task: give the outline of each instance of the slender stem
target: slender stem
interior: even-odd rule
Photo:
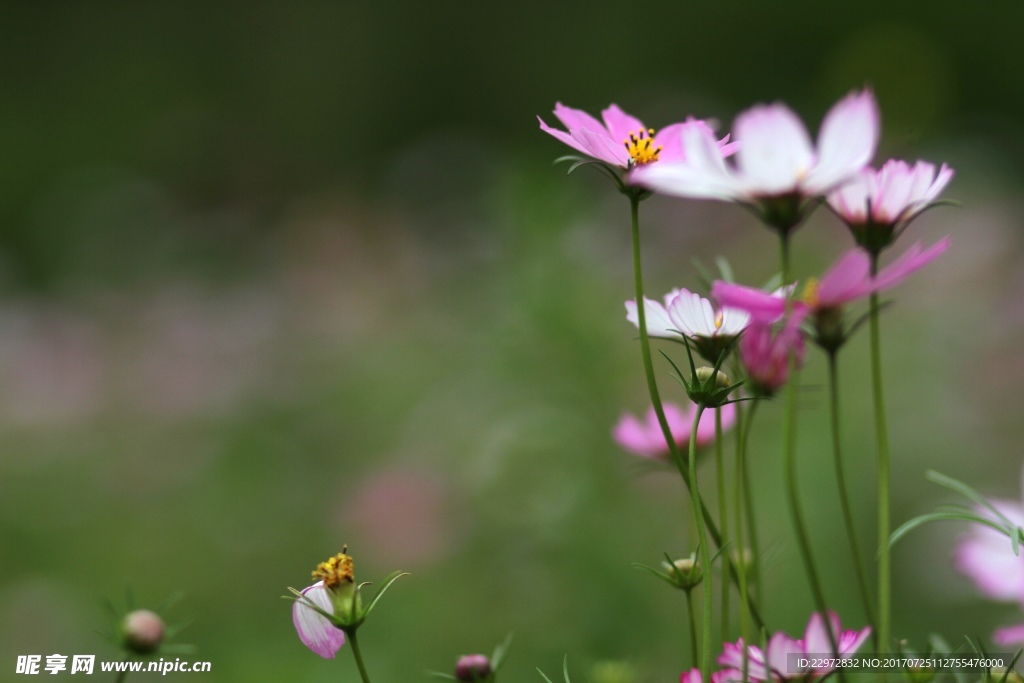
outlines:
[[[786,384],[785,415],[783,426],[784,452],[784,462],[788,495],[791,514],[800,552],[802,557],[816,608],[821,614],[826,627],[833,653],[839,654],[837,635],[833,631],[831,621],[819,578],[811,553],[810,544],[799,499],[796,466],[796,414],[798,371],[796,367],[795,357],[791,354],[789,366],[789,380]],[[844,674],[841,668],[837,670],[841,681],[845,680]]]
[[[635,195],[629,195],[631,204],[631,228],[634,274],[640,342],[645,374],[652,404],[672,459],[688,489],[691,483],[685,460],[675,441],[665,415],[653,368],[646,322],[643,286],[639,227],[639,198]],[[699,501],[706,522],[707,530],[718,548],[722,545],[721,536],[703,501]],[[755,600],[750,600],[751,614],[759,628],[764,628],[765,624],[757,608]],[[738,573],[730,558],[726,557],[725,561],[732,581],[738,585]]]
[[[750,515],[749,493],[746,489],[745,460],[746,447],[750,426],[757,404],[756,400],[752,405],[744,420],[741,415],[740,404],[736,404],[739,435],[737,446],[734,477],[734,495],[736,543],[736,552],[739,559],[738,567],[740,582],[740,630],[744,645],[742,653],[742,663],[743,683],[748,681],[749,657],[747,648],[750,642],[748,593],[747,584],[748,569],[755,557],[752,550],[749,561],[746,550],[744,522],[741,509],[746,505]]]
[[[744,504],[746,520],[746,526],[750,534],[750,547],[751,553],[750,574],[753,578],[753,593],[757,600],[763,599],[763,592],[760,566],[760,548],[756,512],[753,499],[753,488],[751,484],[749,469],[746,465],[747,441],[758,403],[754,400],[746,417],[745,431],[741,431],[742,444],[740,448],[741,457],[743,461],[742,472],[742,480]]]
[[[354,630],[346,631],[346,635],[351,646],[356,663],[363,683],[371,683],[363,661],[357,639],[356,630]]]
[[[790,246],[788,233],[784,232],[779,232],[780,240],[780,256],[781,278],[781,285],[785,287],[789,285],[790,269]]]
[[[854,520],[845,479],[841,450],[837,355],[837,351],[833,350],[827,354],[829,366],[831,427],[834,459],[839,496],[848,540],[850,546],[866,619],[871,626],[874,646],[877,652],[878,635],[862,556],[856,534]]]
[[[870,336],[872,376],[877,444],[878,476],[877,492],[878,502],[878,629],[877,651],[884,654],[889,651],[891,621],[891,556],[889,543],[890,527],[890,477],[889,450],[882,381],[879,314],[879,298],[877,293],[872,293],[870,299]],[[871,271],[873,277],[877,272],[878,256],[875,252],[872,256]]]
[[[723,446],[722,442],[723,434],[721,408],[714,410],[715,416],[715,456],[718,481],[719,517],[723,545],[728,542],[728,515]],[[721,587],[720,613],[721,642],[727,641],[729,637],[729,620],[730,586],[728,581],[723,581]],[[742,568],[738,568],[741,576],[743,572]]]
[[[691,661],[695,667],[698,662],[698,646],[697,627],[693,603],[692,592],[688,590],[686,592],[687,612],[688,610],[690,637],[691,653]]]
[[[115,679],[115,683],[122,683],[126,680],[128,672],[127,667],[119,673]],[[126,659],[125,661],[130,661]]]
[[[710,680],[712,624],[712,577],[710,555],[703,511],[698,488],[698,481],[696,473],[696,444],[699,421],[705,409],[704,404],[698,403],[696,414],[692,423],[689,447],[689,466],[691,499],[693,506],[693,513],[697,521],[700,561],[703,571],[703,616],[700,667],[702,674],[702,680]]]

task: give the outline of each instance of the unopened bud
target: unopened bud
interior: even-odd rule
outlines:
[[[480,654],[472,654],[460,657],[457,662],[455,672],[456,679],[467,683],[480,682],[487,680],[492,673],[490,661],[487,656]]]
[[[699,564],[693,556],[676,560],[670,565],[665,563],[668,574],[672,579],[674,584],[679,588],[688,591],[700,584],[702,580],[702,570]]]
[[[142,609],[133,611],[127,614],[124,619],[121,627],[123,643],[126,648],[137,654],[143,655],[154,653],[159,647],[164,637],[164,625],[162,619],[155,613],[149,610]]]
[[[703,366],[696,369],[696,377],[702,384],[706,382],[715,374],[715,382],[718,388],[724,389],[730,386],[729,378],[720,370],[716,372],[714,368]]]

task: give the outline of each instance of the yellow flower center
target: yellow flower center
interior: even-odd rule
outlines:
[[[624,145],[631,158],[633,164],[638,165],[644,165],[658,160],[658,156],[664,147],[660,146],[654,146],[654,141],[655,129],[649,129],[645,131],[641,129],[638,134],[630,131],[629,137],[623,140]]]
[[[718,311],[715,316],[714,321],[715,326],[716,330],[720,330],[724,322],[724,316],[722,311]]]
[[[325,588],[333,588],[344,583],[354,583],[353,561],[349,555],[345,554],[347,545],[342,552],[319,564],[312,573],[312,577],[323,581]]]
[[[816,308],[819,302],[819,280],[813,277],[809,277],[805,286],[802,297],[803,301],[812,308]]]

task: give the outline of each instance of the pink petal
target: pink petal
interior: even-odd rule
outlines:
[[[299,599],[293,603],[293,622],[301,641],[317,654],[324,658],[332,658],[345,642],[344,633],[316,611],[305,605]],[[302,594],[326,612],[332,613],[334,608],[329,594],[322,581],[303,589]]]
[[[916,243],[888,266],[880,271],[874,279],[872,287],[873,291],[881,291],[896,286],[912,274],[937,258],[948,249],[951,244],[951,239],[947,237],[927,249],[922,249],[921,243]]]
[[[830,654],[834,653],[826,623],[824,619],[820,613],[814,613],[809,620],[804,637],[804,648],[806,653],[815,654]],[[832,633],[838,641],[840,634],[840,624],[838,616],[830,611],[829,617]]]
[[[850,223],[862,223],[866,221],[867,215],[867,203],[871,195],[871,189],[874,185],[874,172],[870,169],[864,169],[851,180],[845,183],[828,195],[828,202],[835,212],[846,221]]]
[[[773,672],[778,672],[783,679],[794,677],[788,671],[788,654],[803,654],[807,652],[800,641],[796,640],[781,632],[776,632],[769,640],[766,653],[768,669]],[[822,652],[828,652],[828,648]]]
[[[633,133],[637,135],[646,130],[640,120],[624,112],[616,104],[612,104],[601,113],[610,138],[617,143],[622,144],[623,140],[628,138],[629,134]]]
[[[829,308],[838,307],[867,294],[871,291],[870,269],[871,265],[869,256],[859,249],[853,249],[841,256],[836,262],[822,277],[819,283],[817,292],[818,306],[822,308]]]
[[[880,128],[880,116],[876,100],[870,89],[857,93],[852,93],[835,105],[828,113],[823,121],[819,134],[817,148],[818,154],[816,167],[803,184],[806,193],[810,195],[826,193],[857,173],[871,161],[877,146]]]
[[[694,668],[689,671],[683,672],[680,676],[680,683],[702,683],[702,675],[700,669]]]
[[[856,652],[871,634],[871,626],[867,626],[859,631],[852,630],[848,630],[842,633],[839,637],[839,644],[840,656],[846,658]]]
[[[1024,624],[998,629],[992,636],[993,642],[997,645],[1003,647],[1016,647],[1024,644]]]
[[[541,130],[551,135],[563,143],[586,155],[591,156],[589,149],[585,148],[581,142],[573,138],[569,133],[549,127],[538,115]]]
[[[680,131],[683,159],[678,161],[671,153],[665,160],[636,168],[631,174],[631,181],[656,191],[675,196],[705,199],[732,200],[740,197],[739,182],[725,165],[723,153],[713,134],[702,122],[693,121],[685,123]]]
[[[1014,555],[1007,538],[995,530],[979,525],[973,527],[970,534],[958,543],[955,554],[955,563],[958,569],[972,579],[985,596],[997,600],[1015,601],[1024,599],[1024,556]],[[1015,525],[1024,525],[1024,510],[1019,503],[998,500],[990,502]],[[991,518],[991,512],[979,507],[978,513]]]
[[[713,283],[711,293],[713,298],[722,306],[744,310],[750,314],[752,321],[770,323],[776,321],[785,313],[787,302],[785,298],[757,289],[723,281],[717,281]]]
[[[554,114],[570,132],[575,129],[585,129],[597,134],[607,135],[607,129],[595,118],[584,111],[564,106],[559,102],[555,104]]]
[[[591,156],[612,165],[626,167],[631,158],[623,145],[614,143],[604,132],[597,133],[584,129],[573,129],[570,134],[587,152]]]
[[[793,190],[814,164],[814,153],[805,127],[798,117],[785,105],[776,104],[755,107],[741,114],[735,122],[734,135],[741,146],[736,155],[737,165],[744,182],[745,191],[748,196],[768,196],[785,193]]]

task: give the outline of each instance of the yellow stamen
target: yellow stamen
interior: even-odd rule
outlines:
[[[809,277],[805,286],[802,297],[803,301],[813,308],[817,307],[819,300],[819,282],[817,278]]]
[[[644,165],[658,160],[658,156],[664,147],[653,145],[655,132],[653,128],[646,131],[640,130],[638,134],[630,131],[628,138],[623,140],[624,145],[631,158],[633,165]]]
[[[723,324],[724,320],[724,316],[722,311],[718,311],[715,316],[714,322],[716,330],[720,330]]]
[[[344,583],[354,583],[353,559],[343,551],[347,550],[347,545],[342,552],[319,564],[312,573],[312,577],[323,581],[325,588],[332,588]]]

